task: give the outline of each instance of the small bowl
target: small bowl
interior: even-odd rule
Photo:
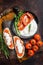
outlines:
[[[14,18],[11,23],[11,27],[13,29],[11,29],[13,34],[14,34],[20,37],[20,38],[27,39],[33,37],[33,35],[31,36],[24,36],[18,35],[14,27],[14,24],[15,18]],[[38,20],[37,16],[33,13],[28,11],[24,11],[24,13],[28,12],[32,14],[33,15],[35,20],[38,26]],[[37,32],[36,30],[35,34]]]

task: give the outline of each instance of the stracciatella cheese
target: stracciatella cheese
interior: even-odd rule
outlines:
[[[22,45],[19,39],[18,41],[17,39],[16,43],[17,49],[18,47],[18,52],[21,53],[22,53],[23,49]]]
[[[20,35],[23,36],[31,36],[35,34],[37,30],[37,24],[34,18],[22,31],[20,31]],[[31,25],[30,31],[29,32],[29,27],[30,23]]]
[[[11,45],[11,43],[10,43],[12,39],[9,35],[8,33],[4,32],[4,34],[3,34],[6,40],[6,43],[7,45]]]

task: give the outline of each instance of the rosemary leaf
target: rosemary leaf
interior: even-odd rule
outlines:
[[[31,28],[31,23],[29,26],[29,33]]]

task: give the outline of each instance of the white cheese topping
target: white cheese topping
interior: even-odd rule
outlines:
[[[18,52],[21,53],[22,53],[23,48],[21,43],[20,40],[17,40],[16,43],[17,49],[18,47]]]
[[[20,34],[23,36],[31,36],[35,34],[37,30],[37,24],[35,20],[33,19],[21,32],[20,30]],[[30,23],[31,25],[30,31],[29,32],[29,27]]]
[[[13,39],[9,36],[9,34],[4,32],[4,36],[6,41],[6,44],[8,45],[12,44],[9,42]]]

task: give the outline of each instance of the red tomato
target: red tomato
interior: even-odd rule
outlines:
[[[25,26],[29,24],[28,23],[30,22],[30,19],[25,15],[23,19],[23,23]]]
[[[24,28],[23,24],[21,24],[18,28],[18,30],[23,30]]]
[[[24,25],[25,27],[30,21],[29,17],[25,14],[23,14],[20,19]]]
[[[18,39],[19,41],[20,39],[20,38],[16,36],[13,37],[14,45]]]
[[[37,41],[41,40],[41,38],[39,34],[35,34],[34,37],[34,39],[38,40]]]
[[[18,56],[22,56],[24,54],[22,53],[17,53]]]
[[[37,44],[40,48],[43,44],[43,42],[42,41],[38,41]]]
[[[34,55],[34,51],[32,50],[28,50],[28,56],[33,56]]]
[[[34,44],[33,49],[35,52],[39,50],[37,49],[39,49],[37,45],[35,45]]]
[[[31,39],[30,42],[33,46],[34,45],[36,44],[36,40],[35,39]]]
[[[27,48],[25,49],[31,49],[32,47],[33,46],[29,43],[26,43],[25,47]]]
[[[33,18],[33,15],[30,13],[28,12],[26,13],[30,19],[30,22]]]
[[[12,42],[8,47],[12,49],[13,47],[14,49],[14,44]]]
[[[7,29],[6,29],[3,31],[9,34],[9,30]]]
[[[17,25],[19,27],[21,24],[19,21]]]

